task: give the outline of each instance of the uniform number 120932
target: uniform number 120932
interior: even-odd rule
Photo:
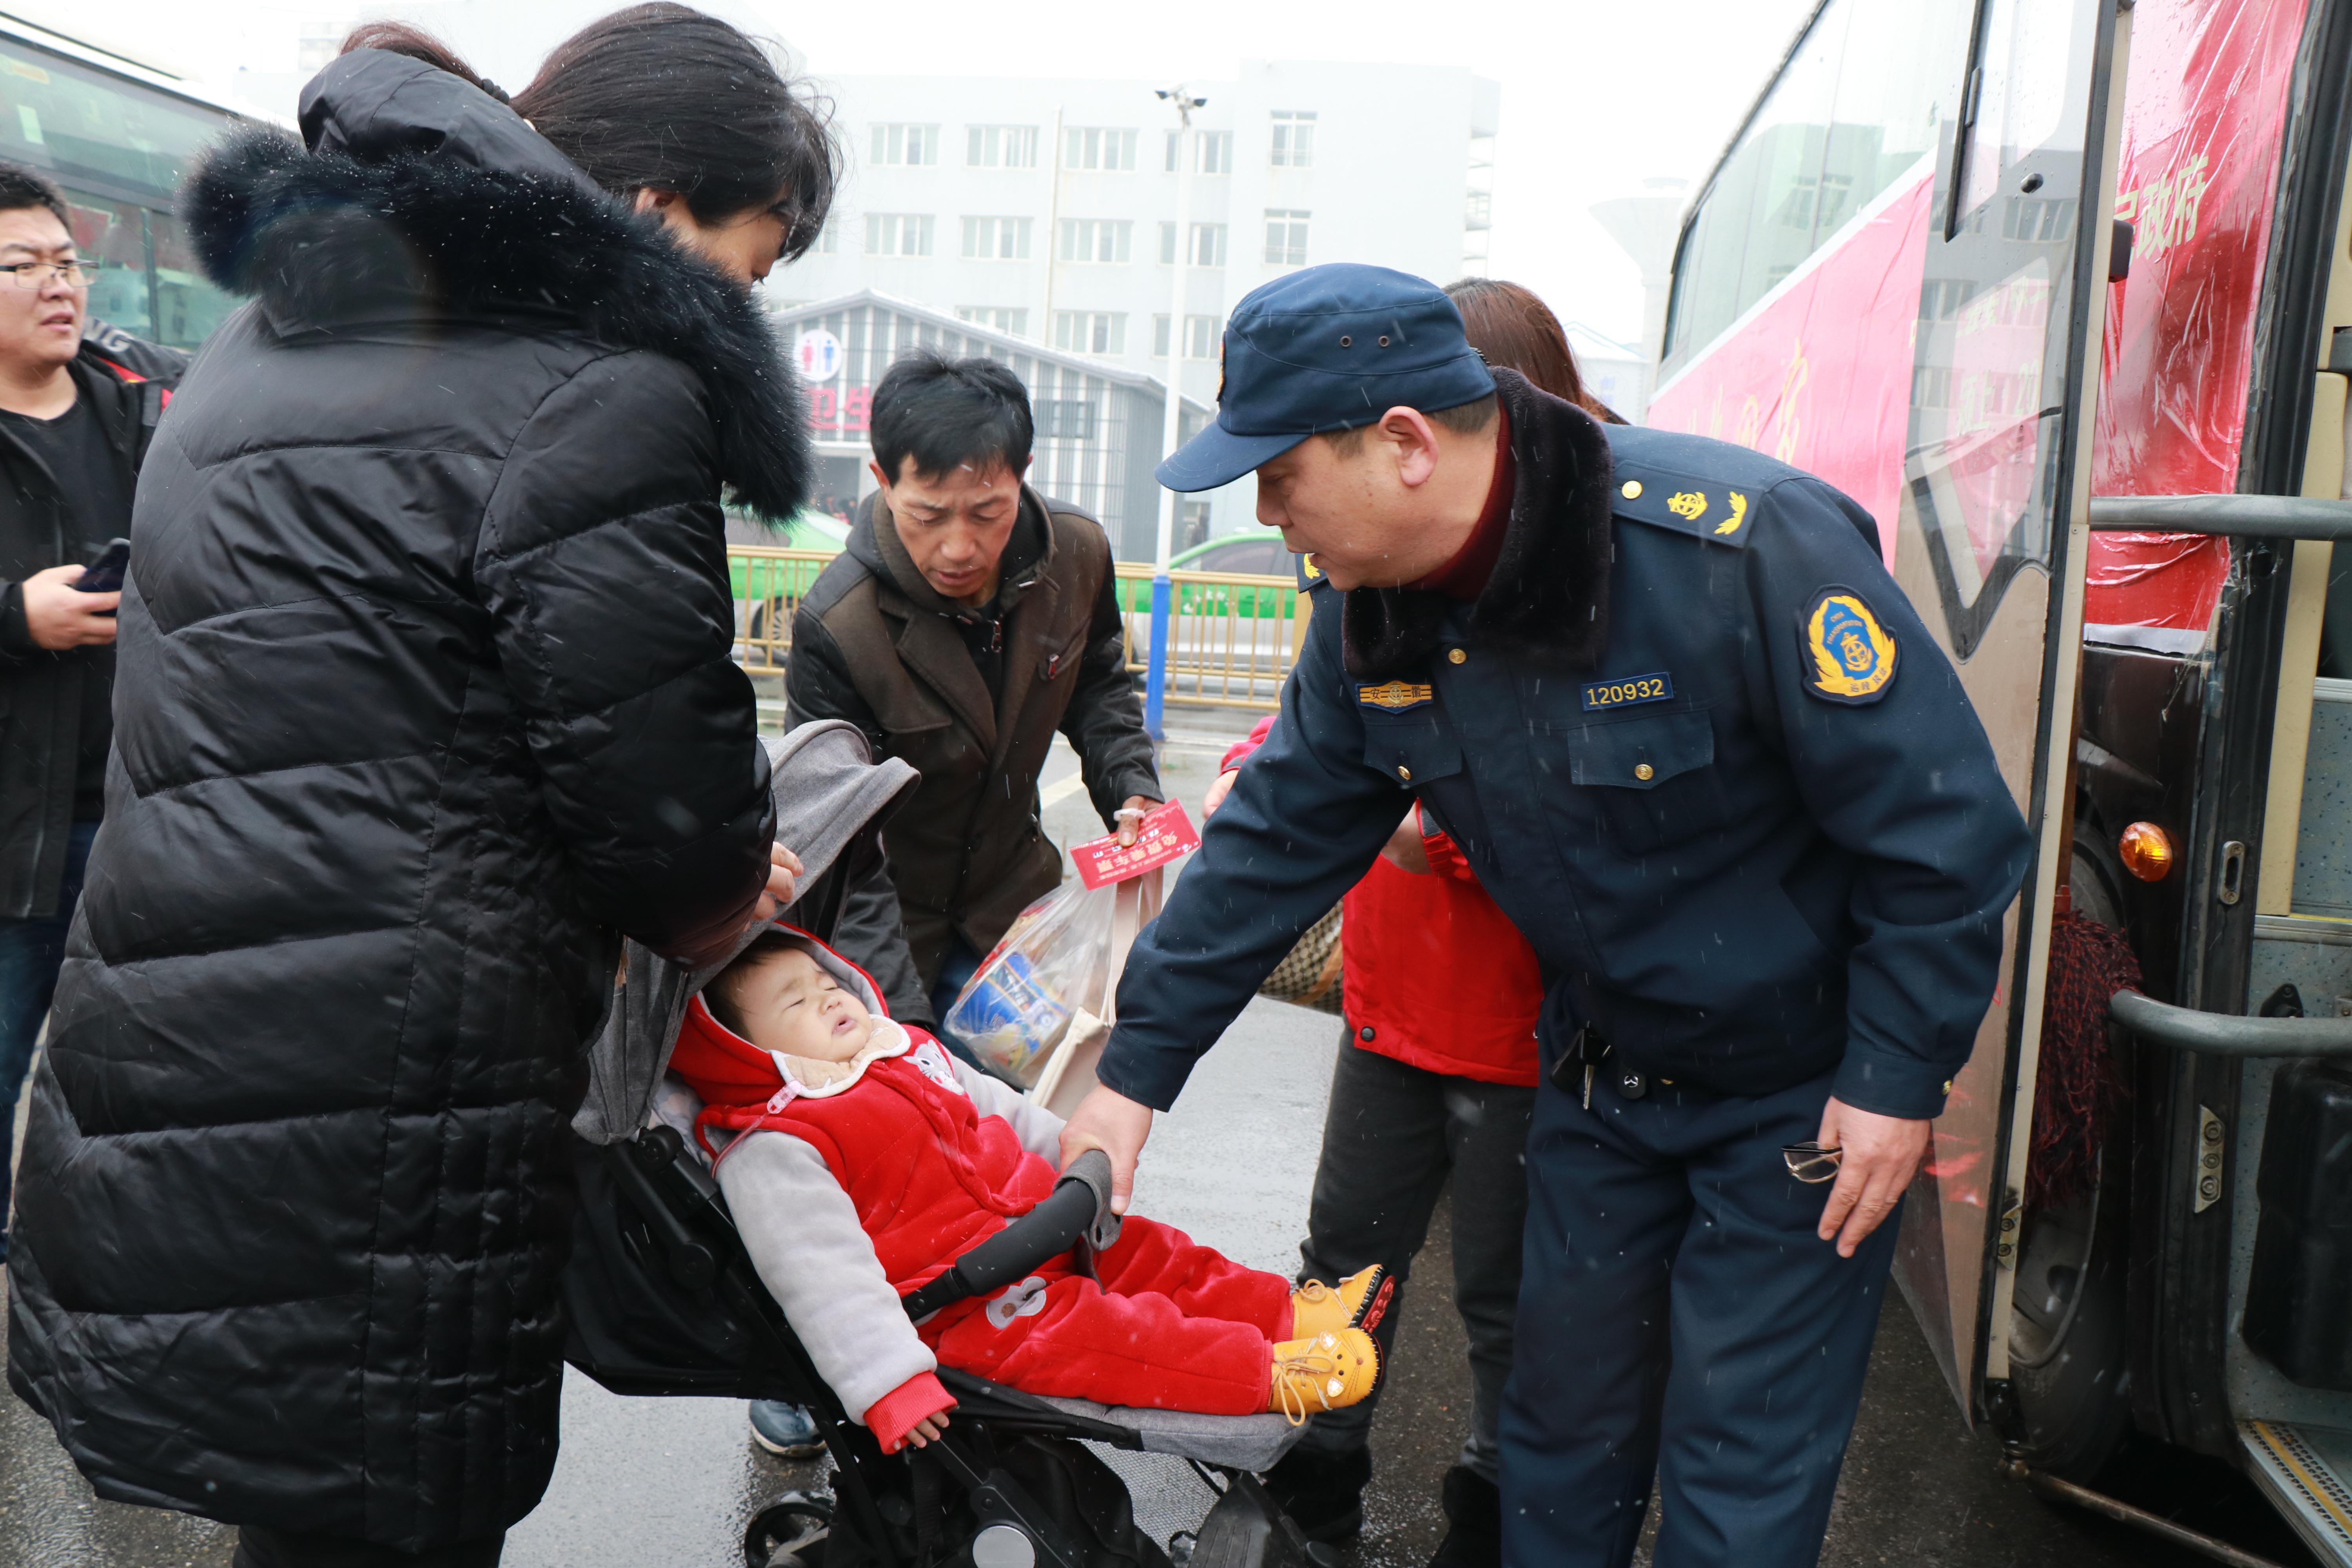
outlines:
[[[1589,711],[1668,700],[1674,695],[1671,676],[1664,671],[1644,675],[1587,684],[1582,689],[1582,709]]]

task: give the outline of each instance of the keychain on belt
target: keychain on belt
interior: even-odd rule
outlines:
[[[1589,1024],[1580,1027],[1551,1075],[1554,1085],[1564,1092],[1579,1093],[1583,1110],[1591,1110],[1593,1084],[1600,1068],[1612,1050],[1612,1045],[1598,1028]],[[1647,1076],[1630,1067],[1622,1067],[1617,1074],[1616,1088],[1624,1100],[1640,1100],[1647,1094]],[[1571,1074],[1580,1076],[1580,1084],[1571,1088]]]

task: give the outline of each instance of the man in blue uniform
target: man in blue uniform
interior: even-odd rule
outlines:
[[[1662,1492],[1659,1568],[1813,1563],[1854,1415],[1895,1238],[1894,1215],[1994,989],[2003,916],[2027,865],[2030,839],[1958,679],[1883,567],[1870,516],[1822,482],[1738,447],[1659,431],[1604,427],[1469,350],[1454,307],[1428,283],[1381,268],[1332,265],[1291,274],[1250,294],[1230,321],[1218,419],[1159,470],[1171,489],[1199,490],[1257,471],[1260,515],[1322,572],[1307,643],[1269,742],[1244,768],[1163,912],[1131,952],[1097,1089],[1067,1125],[1063,1152],[1104,1147],[1125,1184],[1151,1121],[1304,927],[1339,900],[1414,800],[1454,837],[1543,962],[1548,985],[1517,1354],[1502,1421],[1506,1560],[1530,1567],[1628,1563],[1654,1479]]]

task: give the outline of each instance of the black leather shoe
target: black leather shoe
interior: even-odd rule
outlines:
[[[1338,1454],[1329,1454],[1296,1447],[1262,1478],[1266,1489],[1310,1542],[1334,1543],[1359,1535],[1364,1521],[1361,1495],[1372,1471],[1369,1448],[1360,1447]]]
[[[1499,1491],[1495,1483],[1463,1467],[1451,1467],[1444,1479],[1442,1500],[1450,1529],[1430,1561],[1429,1568],[1499,1568],[1502,1562]]]

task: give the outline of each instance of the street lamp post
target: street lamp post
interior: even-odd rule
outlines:
[[[1189,208],[1193,154],[1190,135],[1192,112],[1206,102],[1181,85],[1157,91],[1178,113],[1177,163],[1178,179],[1166,386],[1161,438],[1162,456],[1173,454],[1179,445],[1189,241]],[[1172,605],[1172,584],[1170,574],[1176,506],[1176,493],[1162,488],[1160,494],[1145,709],[1147,730],[1155,741],[1163,739]]]

